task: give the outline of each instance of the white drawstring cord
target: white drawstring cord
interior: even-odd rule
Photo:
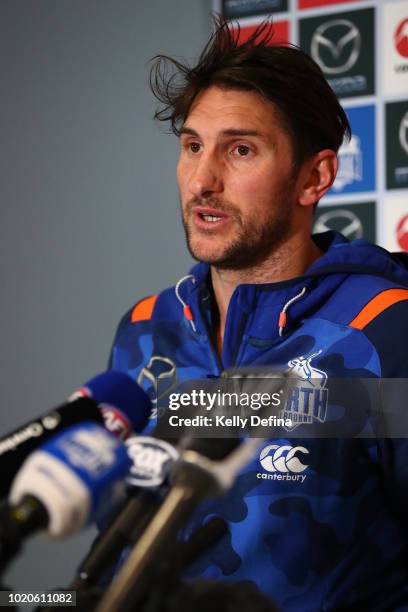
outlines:
[[[197,332],[196,327],[194,322],[194,318],[191,310],[189,306],[183,299],[180,294],[180,287],[182,283],[186,280],[191,279],[193,283],[196,283],[196,278],[192,275],[186,275],[180,279],[177,283],[175,287],[175,293],[177,298],[182,305],[183,309],[183,313],[185,317],[189,322],[194,332]]]
[[[296,295],[287,302],[280,313],[279,318],[279,336],[282,337],[284,328],[286,326],[287,318],[287,314],[286,314],[288,309],[292,304],[294,302],[301,298],[305,293],[307,289],[306,287],[303,287],[300,293]]]

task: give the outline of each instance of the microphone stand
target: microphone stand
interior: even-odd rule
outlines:
[[[126,612],[140,602],[152,584],[157,566],[166,556],[166,552],[173,549],[177,537],[177,533],[200,501],[211,495],[221,494],[231,487],[237,474],[252,457],[259,446],[262,440],[253,438],[245,440],[235,448],[224,461],[213,461],[192,450],[186,450],[182,455],[182,460],[175,474],[174,484],[159,510],[150,523],[129,555],[119,574],[108,590],[97,608],[97,612]]]
[[[226,534],[228,530],[228,526],[224,520],[218,517],[213,517],[206,523],[195,530],[187,541],[179,543],[177,559],[174,552],[158,568],[157,575],[159,587],[147,595],[141,607],[141,611],[150,611],[155,612],[160,610],[160,602],[172,594],[182,584],[179,579],[180,574]],[[104,590],[93,585],[88,585],[77,592],[76,609],[80,611],[89,612],[94,610],[104,594]],[[39,606],[35,612],[59,612],[60,607],[52,606]],[[60,589],[70,591],[75,590],[72,585],[65,589]]]

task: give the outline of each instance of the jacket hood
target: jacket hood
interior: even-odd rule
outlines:
[[[383,248],[373,244],[367,240],[361,239],[350,241],[341,234],[334,231],[328,231],[323,233],[313,235],[312,238],[319,248],[323,251],[323,255],[310,266],[302,276],[282,282],[265,284],[268,286],[281,286],[292,283],[300,279],[315,278],[323,275],[343,273],[368,274],[382,277],[397,283],[408,286],[408,254],[402,253],[391,253]],[[191,270],[191,274],[201,281],[207,280],[209,272],[209,264],[198,263]]]
[[[401,253],[391,254],[386,250],[363,239],[349,241],[343,236],[336,232],[330,231],[312,236],[315,242],[325,254],[315,262],[304,275],[314,276],[342,272],[358,274],[368,274],[382,277],[402,285],[408,285],[408,255]]]
[[[242,284],[236,288],[232,297],[229,309],[236,312],[235,319],[238,324],[239,313],[243,312],[253,319],[254,323],[250,330],[251,335],[265,337],[264,328],[273,329],[280,334],[288,321],[288,329],[298,320],[317,310],[329,300],[331,295],[350,277],[355,277],[355,282],[347,285],[344,297],[345,311],[354,298],[364,285],[364,278],[377,276],[379,289],[389,286],[408,287],[408,256],[401,254],[391,254],[384,249],[365,240],[355,240],[351,242],[337,232],[331,231],[313,235],[313,239],[324,254],[309,267],[302,276],[280,282],[260,284]],[[191,274],[186,278],[194,282],[184,283],[183,292],[185,302],[193,307],[201,293],[201,300],[208,298],[209,264],[198,263],[191,270]],[[363,306],[368,297],[363,295]],[[230,318],[234,319],[233,312]]]

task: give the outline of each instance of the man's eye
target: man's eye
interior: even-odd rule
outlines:
[[[193,143],[189,143],[189,148],[192,153],[197,153],[199,152],[201,147],[200,148],[200,143],[196,142],[191,142]]]
[[[250,148],[248,146],[244,145],[238,145],[236,148],[236,152],[237,152],[239,156],[246,156],[250,152]]]

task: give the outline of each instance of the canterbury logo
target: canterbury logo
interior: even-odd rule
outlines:
[[[301,446],[294,447],[287,445],[279,446],[275,444],[267,445],[261,452],[260,457],[260,462],[263,468],[264,469],[269,472],[292,473],[298,474],[304,471],[309,465],[302,463],[297,455],[300,454],[309,454],[309,451],[305,447]]]

